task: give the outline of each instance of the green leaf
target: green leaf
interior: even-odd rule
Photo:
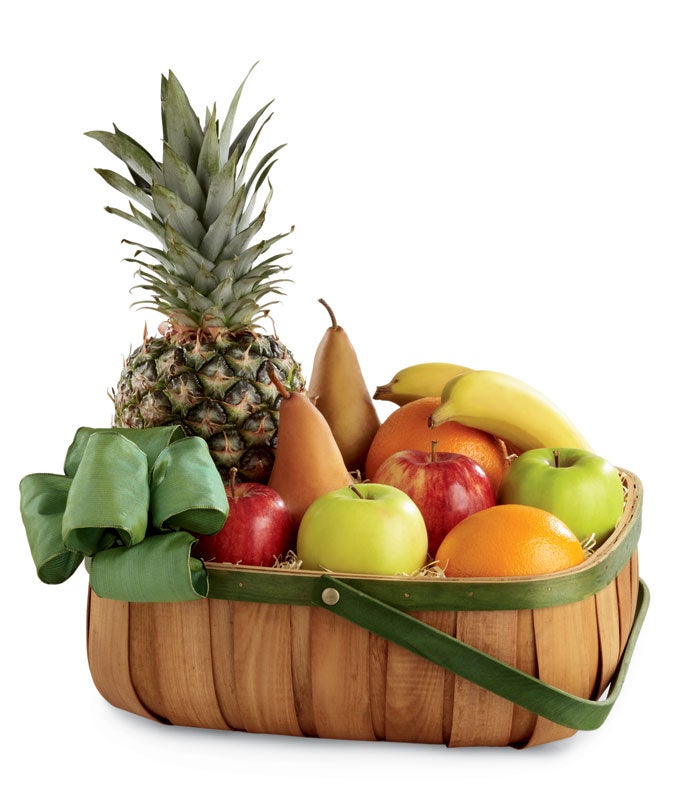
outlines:
[[[130,205],[130,208],[134,217],[135,223],[153,234],[159,241],[163,242],[165,238],[165,230],[162,222],[151,217],[145,215],[137,209],[134,205]]]
[[[167,79],[162,84],[161,110],[164,130],[164,139],[177,154],[188,163],[192,170],[196,168],[203,139],[203,135],[198,118],[191,106],[184,90],[175,75],[170,71]]]
[[[253,115],[241,130],[230,145],[229,154],[230,156],[236,149],[240,149],[242,151],[246,151],[248,141],[257,123],[261,117],[273,102],[273,99],[269,102]]]
[[[230,158],[232,153],[231,138],[234,120],[243,89],[248,78],[257,64],[257,61],[250,69],[232,98],[220,135],[219,147],[220,157],[220,163],[226,163]]]
[[[290,231],[275,236],[269,239],[260,241],[259,243],[246,249],[237,256],[221,260],[217,263],[213,270],[214,275],[220,281],[232,274],[239,277],[248,272],[259,257],[265,253],[277,242],[292,233],[293,226]]]
[[[148,150],[131,137],[124,132],[114,123],[113,126],[115,134],[132,145],[137,147],[149,157],[157,169],[157,179],[162,180],[162,172],[159,164],[155,157],[148,152]],[[134,180],[137,185],[145,189],[150,189],[150,182],[145,179],[141,176],[136,175],[134,171],[129,169]]]
[[[242,271],[237,267],[234,272],[234,277],[240,280],[247,276],[255,275],[261,281],[264,277],[263,275],[265,272],[267,277],[288,269],[279,264],[275,265],[273,263],[292,253],[291,251],[285,251],[277,254],[261,262],[247,270]]]
[[[205,207],[205,194],[195,174],[186,161],[169,146],[166,142],[163,149],[164,186],[181,198],[183,202],[194,209],[199,216]]]
[[[245,276],[234,281],[234,294],[237,299],[247,295],[250,295],[256,298],[260,295],[273,291],[273,286],[278,283],[283,283],[283,280],[271,281],[267,281],[270,277],[279,273],[281,269],[280,266],[273,264],[274,258],[266,263],[262,263],[257,267],[253,269]]]
[[[209,295],[212,290],[214,290],[217,285],[217,280],[204,266],[198,269],[193,281],[193,286],[203,295]]]
[[[176,228],[166,224],[165,231],[165,243],[168,253],[172,256],[173,260],[178,259],[186,260],[194,263],[198,267],[204,267],[210,271],[213,269],[213,263],[205,259],[190,242],[185,239]]]
[[[233,196],[235,191],[235,177],[238,158],[238,152],[236,152],[225,164],[216,176],[211,181],[206,200],[205,210],[203,214],[204,222],[209,226],[216,220],[223,208]]]
[[[228,259],[223,259],[218,262],[213,269],[213,273],[220,283],[225,280],[233,279],[236,266],[240,259],[239,257],[234,256]]]
[[[198,246],[204,234],[204,229],[194,209],[182,201],[180,197],[170,190],[160,185],[153,185],[152,190],[152,196],[158,215],[173,227],[193,246]]]
[[[125,212],[115,207],[109,206],[105,206],[105,211],[111,214],[136,224],[139,225],[133,215]]]
[[[203,140],[199,155],[196,175],[204,193],[207,195],[213,178],[219,173],[220,169],[218,126],[216,116],[216,109],[214,106],[212,114],[207,118]]]
[[[132,303],[132,306],[152,305],[157,306],[166,305],[170,305],[177,301],[176,290],[169,290],[159,279],[150,277],[151,275],[140,270],[137,274],[139,278],[151,283],[149,284],[142,284],[134,286],[136,290],[148,291],[152,293],[152,297],[139,300]]]
[[[213,291],[208,294],[208,298],[216,305],[223,307],[228,305],[232,302],[234,297],[233,290],[233,278],[224,278]]]
[[[136,256],[141,252],[145,253],[158,261],[168,273],[177,273],[188,282],[192,282],[200,268],[192,260],[184,256],[178,255],[176,248],[170,248],[166,251],[150,247],[136,243],[131,243],[139,247]]]
[[[161,241],[165,238],[162,225],[153,219],[146,216],[135,208],[134,205],[130,204],[131,214],[125,212],[117,208],[108,206],[104,209],[109,213],[124,219],[149,231]]]
[[[234,235],[242,211],[245,198],[245,188],[243,185],[224,207],[217,218],[211,225],[204,237],[199,249],[200,253],[214,262],[220,253]]]
[[[272,194],[270,193],[261,211],[255,220],[246,228],[237,233],[227,244],[220,253],[219,259],[228,259],[234,256],[238,256],[239,252],[247,246],[250,241],[261,229],[265,221],[267,207]]]
[[[250,144],[243,155],[237,179],[237,186],[239,186],[245,182],[249,160],[257,144],[260,135],[264,127],[271,118],[273,114],[269,114],[264,120],[254,135]],[[248,141],[243,141],[243,147],[247,142]]]
[[[255,193],[257,193],[267,177],[276,160],[271,160],[281,149],[285,148],[286,144],[281,144],[270,151],[261,159],[251,174],[247,184],[248,191],[251,190],[253,183],[257,179],[255,187]]]
[[[154,206],[151,197],[145,190],[113,171],[105,169],[95,169],[96,172],[112,187],[140,204],[150,212],[154,213]]]
[[[190,310],[198,316],[212,307],[212,303],[205,295],[202,294],[192,286],[188,286],[185,291],[185,296],[186,302]]]
[[[252,215],[254,211],[259,191],[261,186],[267,177],[276,160],[272,160],[266,167],[258,180],[247,207],[246,208],[243,213],[237,232],[241,231],[248,226],[251,221]],[[271,197],[271,189],[270,194],[266,201],[267,205]],[[250,181],[247,186],[250,187]]]
[[[261,307],[259,307],[256,301],[251,299],[246,299],[236,304],[236,310],[230,316],[230,327],[237,327],[251,324]]]
[[[85,134],[101,143],[113,154],[126,164],[132,173],[141,177],[149,184],[162,178],[161,170],[155,160],[144,148],[131,138],[117,129],[114,133],[103,131],[90,131]]]
[[[181,308],[191,311],[186,295],[194,296],[195,290],[190,283],[175,274],[167,272],[164,268],[140,262],[140,268],[137,275],[147,284],[138,285],[137,288],[153,293],[153,298],[145,301],[137,301],[135,305],[144,305],[152,301],[154,305]],[[200,310],[194,314],[200,320]]]

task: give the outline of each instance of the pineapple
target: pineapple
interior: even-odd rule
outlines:
[[[162,159],[157,161],[146,149],[114,125],[114,132],[94,131],[85,133],[100,142],[126,165],[132,180],[108,170],[96,169],[108,184],[130,199],[130,213],[108,206],[106,210],[142,228],[158,241],[157,247],[124,241],[137,247],[132,259],[147,299],[137,302],[165,315],[157,336],[148,337],[145,329],[143,343],[128,356],[113,396],[115,409],[114,426],[138,428],[175,424],[206,440],[216,465],[225,478],[230,467],[236,467],[242,480],[264,482],[268,480],[275,453],[280,394],[267,375],[267,362],[273,362],[280,379],[290,391],[305,388],[300,366],[275,334],[265,335],[257,323],[270,313],[264,296],[282,294],[283,253],[271,254],[270,249],[293,230],[254,242],[263,226],[272,191],[268,178],[280,145],[250,166],[259,136],[272,114],[265,116],[271,102],[259,110],[232,138],[232,128],[245,79],[236,92],[220,127],[214,106],[206,111],[203,127],[174,73],[161,79]],[[260,198],[265,183],[268,193]]]

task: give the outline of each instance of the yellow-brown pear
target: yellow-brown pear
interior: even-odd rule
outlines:
[[[319,302],[327,309],[331,319],[331,325],[326,331],[317,348],[308,387],[309,396],[328,423],[348,470],[363,472],[369,446],[381,423],[364,379],[356,352],[345,330],[338,324],[331,307],[321,298]]]
[[[278,379],[271,366],[268,374],[282,396],[279,406],[279,423],[275,458],[268,484],[282,496],[297,526],[308,507],[315,499],[326,493],[353,484],[353,479],[345,465],[340,451],[326,420],[304,391],[288,391]]]

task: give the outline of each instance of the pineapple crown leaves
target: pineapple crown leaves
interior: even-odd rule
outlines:
[[[290,251],[264,257],[271,248],[294,230],[253,242],[263,228],[273,191],[268,177],[283,144],[269,150],[251,168],[260,135],[272,116],[268,111],[271,101],[258,110],[232,138],[240,97],[253,66],[234,94],[220,129],[216,107],[207,108],[203,127],[177,77],[171,71],[161,79],[161,112],[163,136],[162,161],[158,161],[141,145],[114,124],[113,131],[92,131],[85,134],[101,143],[126,165],[130,178],[107,169],[94,169],[109,185],[129,199],[129,212],[108,205],[105,210],[144,229],[160,243],[155,247],[127,240],[123,242],[138,247],[133,257],[125,260],[139,265],[137,274],[143,283],[136,285],[148,295],[132,305],[154,308],[177,324],[189,327],[219,326],[235,331],[268,314],[265,295],[284,295],[281,286],[287,279],[277,278],[286,269],[281,261]],[[261,199],[265,183],[269,191]],[[151,261],[138,258],[144,253]]]

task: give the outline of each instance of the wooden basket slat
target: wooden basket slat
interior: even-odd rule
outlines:
[[[314,714],[314,707],[312,687],[312,675],[310,633],[311,610],[305,607],[297,606],[290,606],[291,634],[291,657],[290,661],[293,687],[294,700],[298,724],[303,735],[310,736],[317,736]]]
[[[386,709],[387,687],[387,664],[389,643],[382,637],[369,633],[370,697],[371,715],[374,737],[380,741],[386,739]]]
[[[233,730],[245,730],[236,694],[236,684],[233,660],[234,656],[233,637],[233,602],[211,599],[209,603],[210,609],[210,650],[213,662],[214,681],[217,700],[221,712],[227,725]]]
[[[130,670],[129,621],[130,603],[120,601],[109,601],[100,598],[90,590],[88,600],[87,641],[88,661],[92,677],[99,692],[108,702],[119,708],[156,721],[156,716],[143,705],[132,682]]]
[[[534,677],[538,675],[533,622],[533,614],[531,610],[517,610],[517,638],[515,664],[516,668]],[[512,726],[508,743],[513,746],[523,746],[532,734],[537,720],[537,715],[519,706],[513,705],[513,713]]]
[[[629,561],[626,566],[616,578],[617,594],[620,620],[619,624],[620,636],[620,643],[622,647],[625,643],[633,621],[635,604],[632,600],[633,596],[633,588],[631,580],[631,565]]]
[[[580,616],[583,635],[582,647],[585,663],[583,669],[584,686],[587,698],[591,698],[594,694],[598,678],[600,666],[600,649],[596,605],[594,595],[581,602]]]
[[[509,743],[512,730],[513,710],[512,703],[456,675],[454,687],[452,729],[448,746],[504,746]],[[512,666],[516,666],[517,650],[517,610],[486,612],[458,612],[456,634],[458,639],[483,651]],[[487,717],[493,713],[493,720]]]
[[[594,692],[595,697],[599,697],[606,688],[616,668],[621,654],[619,607],[616,581],[612,581],[608,586],[595,595],[600,655],[599,673]]]
[[[630,617],[628,621],[628,627],[625,633],[626,640],[635,622],[635,614],[639,591],[638,553],[636,549],[630,559],[628,565],[630,575],[631,591]]]
[[[294,735],[302,735],[296,714],[292,675],[290,663],[292,642],[290,607],[286,605],[265,604],[242,602],[233,604],[233,662],[237,701],[245,730],[249,732]]]
[[[453,688],[453,675],[436,665],[394,644],[389,644],[387,658],[387,680],[385,718],[385,734],[388,741],[415,742],[441,744],[444,740],[444,716],[445,688]],[[450,635],[455,633],[455,612],[427,611],[411,613],[420,620]]]
[[[596,681],[599,662],[599,647],[594,596],[580,602],[533,610],[539,678],[544,681],[574,695],[585,698],[589,697]],[[534,731],[527,745],[532,746],[572,735],[575,731],[552,722],[542,717],[538,717]]]
[[[315,607],[311,609],[310,632],[310,646],[314,718],[318,736],[323,738],[375,740],[370,694],[371,664],[370,634],[359,627],[322,609]]]
[[[639,555],[637,549],[636,549],[631,556],[630,562],[631,578],[633,589],[634,603],[637,603],[639,587]]]
[[[172,724],[190,727],[205,727],[225,730],[229,728],[219,707],[213,673],[210,633],[210,608],[207,600],[186,603],[130,604],[130,661],[133,683],[146,707]]]

